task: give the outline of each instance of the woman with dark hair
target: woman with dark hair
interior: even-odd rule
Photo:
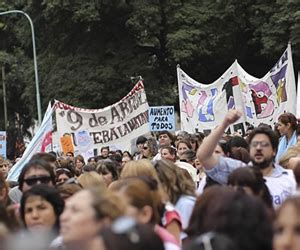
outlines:
[[[234,191],[232,188],[223,186],[214,186],[205,190],[205,192],[199,197],[197,199],[190,221],[189,226],[186,231],[191,238],[205,233],[213,231],[217,233],[221,233],[233,240],[239,250],[272,250],[272,230],[271,219],[265,205],[264,205],[260,199],[243,193]]]
[[[26,229],[33,232],[41,231],[48,231],[53,233],[57,235],[60,227],[59,218],[63,211],[64,207],[64,200],[60,197],[59,193],[55,188],[45,185],[37,185],[28,190],[23,194],[20,205],[20,216],[23,223]]]
[[[119,176],[119,174],[117,166],[113,161],[109,160],[101,160],[103,161],[99,161],[96,168],[97,173],[101,175],[103,178],[106,184],[106,186],[108,186],[114,181],[118,180]]]
[[[57,168],[56,171],[56,185],[61,185],[65,183],[65,182],[71,178],[72,178],[76,175],[75,174],[72,170],[73,169],[65,168]]]
[[[254,167],[244,167],[234,170],[229,176],[228,181],[228,185],[232,186],[236,189],[240,191],[242,191],[250,195],[258,196],[265,204],[265,205],[273,211],[272,198],[269,191],[261,172],[258,168]]]
[[[75,162],[75,172],[76,176],[80,176],[81,175],[83,171],[83,167],[85,166],[85,162],[83,156],[81,155],[77,155],[74,160]]]
[[[279,142],[277,150],[277,153],[275,159],[278,163],[281,157],[287,150],[289,148],[297,143],[297,135],[296,131],[297,127],[297,118],[291,113],[285,113],[280,115],[278,119],[277,128],[281,136]]]
[[[180,158],[183,153],[188,150],[191,150],[192,149],[192,145],[191,145],[190,141],[186,140],[182,140],[178,142],[177,147],[177,154],[179,158]]]

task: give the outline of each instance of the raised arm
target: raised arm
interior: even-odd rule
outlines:
[[[197,153],[197,157],[204,167],[204,168],[208,170],[211,169],[218,163],[219,159],[219,155],[218,155],[214,153],[215,149],[218,144],[219,141],[222,137],[225,131],[229,125],[237,121],[242,115],[241,111],[235,110],[229,110],[221,124],[206,137],[198,149]]]

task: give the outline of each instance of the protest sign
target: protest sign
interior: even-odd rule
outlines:
[[[154,107],[149,107],[149,126],[151,131],[163,131],[165,130],[170,131],[174,131],[175,129],[175,113],[174,106],[152,106]]]
[[[130,140],[135,138],[145,133],[149,132],[148,123],[148,108],[149,108],[142,80],[141,79],[126,96],[118,102],[102,109],[85,109],[76,107],[57,101],[56,100],[55,107],[57,126],[57,131],[60,139],[65,133],[72,135],[75,152],[79,152],[83,153],[85,147],[90,149],[89,144],[91,143],[93,148],[99,148],[103,146],[107,146],[118,145],[120,149],[124,149],[130,147]]]
[[[73,137],[69,134],[65,134],[67,135],[63,135],[60,139],[60,140],[62,151],[65,155],[69,152],[75,153],[74,152],[74,148],[72,138]]]
[[[7,144],[6,139],[6,131],[0,131],[0,156],[4,158],[5,160],[6,158],[6,142]]]
[[[286,112],[296,113],[296,90],[291,50],[290,44],[286,50],[272,69],[261,79],[251,76],[235,61],[229,69],[217,80],[211,84],[206,85],[198,82],[191,78],[181,69],[177,67],[180,107],[181,129],[191,133],[199,131],[208,131],[213,129],[220,124],[229,109],[240,108],[243,113],[243,117],[233,126],[230,129],[232,133],[236,132],[243,133],[246,129],[247,123],[257,127],[261,123],[269,124],[273,126],[277,121],[279,115]]]

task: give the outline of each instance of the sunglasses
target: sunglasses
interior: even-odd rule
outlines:
[[[147,150],[149,148],[147,147],[143,147],[144,150]]]
[[[51,177],[49,176],[37,176],[39,177],[34,176],[32,177],[30,177],[26,179],[24,179],[24,181],[28,186],[32,186],[38,183],[38,182],[42,184],[47,184],[51,181]]]

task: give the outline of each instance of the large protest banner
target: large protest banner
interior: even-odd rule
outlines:
[[[142,80],[140,80],[129,93],[120,101],[110,106],[100,109],[85,109],[76,107],[57,101],[56,100],[55,107],[58,137],[61,138],[65,135],[72,135],[75,153],[83,153],[94,148],[100,149],[103,146],[111,146],[113,145],[121,149],[128,149],[130,146],[130,140],[135,138],[145,133],[149,132],[148,121],[148,104],[144,87]]]
[[[18,177],[24,166],[31,158],[34,154],[41,152],[47,152],[51,151],[52,147],[52,121],[53,107],[51,107],[51,103],[49,101],[48,107],[44,116],[42,123],[34,136],[27,147],[21,158],[11,169],[8,174],[8,175],[7,179],[11,181],[17,181]]]
[[[257,126],[261,123],[269,124],[273,126],[277,121],[278,116],[286,111],[295,114],[296,110],[296,89],[291,50],[290,44],[286,50],[272,69],[261,79],[253,77],[249,74],[235,61],[229,69],[216,81],[208,85],[199,83],[187,75],[183,70],[178,67],[177,70],[179,94],[180,106],[181,129],[193,133],[197,131],[201,131],[205,132],[211,130],[220,124],[229,109],[240,108],[243,112],[243,117],[235,124],[231,128],[231,130],[244,132],[247,123]]]

